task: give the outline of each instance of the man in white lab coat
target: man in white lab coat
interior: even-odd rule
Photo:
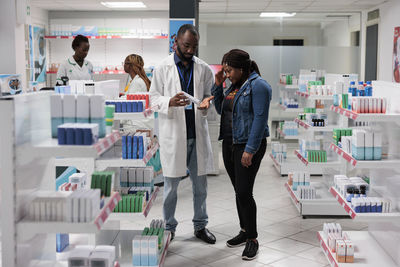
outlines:
[[[161,161],[164,177],[164,198],[163,211],[167,230],[171,231],[173,239],[178,222],[175,218],[175,213],[177,201],[177,189],[181,178],[185,176],[188,168],[192,184],[194,212],[193,222],[195,236],[210,244],[214,244],[216,240],[215,236],[206,228],[208,217],[206,209],[207,185],[207,173],[211,172],[213,168],[212,150],[208,130],[208,125],[206,117],[212,96],[210,91],[214,82],[214,77],[211,69],[205,62],[194,56],[198,46],[199,35],[193,25],[185,24],[179,29],[176,41],[176,52],[171,55],[161,62],[159,66],[154,69],[150,92],[151,105],[159,105],[159,137]],[[201,101],[201,104],[193,104],[184,92]]]

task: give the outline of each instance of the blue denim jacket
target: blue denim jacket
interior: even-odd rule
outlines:
[[[271,101],[272,90],[270,85],[255,72],[252,72],[249,77],[247,82],[238,92],[235,96],[233,106],[232,130],[233,142],[235,144],[246,144],[245,151],[253,154],[256,153],[263,139],[269,136],[268,118],[270,101]],[[222,85],[218,87],[215,83],[212,89],[212,94],[215,98],[214,99],[216,109],[219,115],[223,112],[222,107],[225,96],[229,94],[233,87],[230,87],[224,95]],[[219,140],[221,140],[221,136],[220,134]]]

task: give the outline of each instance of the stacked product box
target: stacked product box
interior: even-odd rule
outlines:
[[[98,137],[101,138],[105,136],[105,114],[104,95],[69,95],[55,94],[50,97],[51,111],[51,121],[52,137],[55,138],[58,136],[58,127],[63,124],[68,123],[89,123],[98,125]]]
[[[115,112],[118,113],[127,113],[142,112],[146,109],[149,108],[149,95],[147,94],[130,94],[126,96],[126,99],[116,100],[112,100],[106,101],[106,105],[111,105],[115,106]]]
[[[141,159],[145,156],[150,145],[151,140],[148,132],[144,132],[138,131],[136,133],[132,133],[128,134],[122,136],[122,158],[125,159]]]
[[[297,190],[298,186],[310,186],[310,173],[308,172],[296,171],[294,172],[289,172],[288,175],[288,183],[292,188],[295,192]]]
[[[115,246],[105,246],[103,245],[99,246],[81,245],[77,245],[69,252],[68,259],[68,267],[93,267],[97,266],[108,267],[115,267],[114,263],[116,259],[116,255]]]
[[[282,144],[278,142],[272,142],[271,145],[271,153],[274,158],[280,163],[284,162],[286,160],[287,156],[287,144]]]
[[[386,198],[378,197],[372,197],[368,196],[370,189],[369,185],[363,178],[359,177],[348,177],[344,175],[334,175],[334,183],[335,187],[340,194],[345,198],[347,202],[351,203],[352,208],[358,213],[389,213],[392,209],[392,205],[390,200]]]
[[[136,235],[132,241],[132,254],[133,266],[154,266],[158,265],[160,254],[164,245],[164,223],[160,220],[153,220],[150,225],[150,227],[146,227],[143,231],[141,235]]]
[[[32,202],[30,203],[28,213],[30,220],[37,221],[52,221],[75,222],[91,222],[98,214],[100,210],[100,190],[93,190],[85,189],[72,192],[49,191],[51,192],[43,191],[39,192]]]
[[[99,135],[99,131],[98,124],[92,123],[65,123],[58,126],[57,131],[57,137],[59,145],[92,145],[98,141]]]
[[[91,177],[91,187],[92,189],[96,189],[96,188],[101,190],[101,196],[110,197],[111,193],[114,183],[115,172],[94,172]]]
[[[126,213],[134,213],[143,212],[143,211],[147,204],[146,199],[147,192],[138,192],[134,194],[122,195],[122,198],[115,207],[113,211],[113,212]]]
[[[153,167],[149,166],[150,167],[140,168],[121,168],[120,175],[120,186],[123,187],[152,187],[153,185],[154,172]]]
[[[340,140],[341,142],[341,137],[344,136],[352,136],[352,129],[350,128],[344,128],[338,129],[340,128],[336,128],[334,129],[333,130],[333,138],[335,145],[339,145]]]
[[[307,150],[307,160],[308,162],[323,163],[327,162],[327,154],[325,150]]]
[[[379,132],[372,132],[367,130],[361,129],[346,130],[340,129],[334,129],[334,142],[337,143],[337,136],[341,134],[339,146],[346,152],[350,154],[357,160],[382,160],[382,134]],[[343,135],[343,131],[346,131],[346,136]]]
[[[327,239],[327,244],[329,249],[334,253],[336,253],[336,258],[339,263],[354,263],[354,245],[345,232],[343,232],[340,224],[336,223],[324,223],[323,227],[323,231]]]
[[[281,125],[281,129],[286,136],[297,136],[298,134],[298,125],[293,121],[284,121]]]
[[[307,151],[310,150],[319,150],[321,149],[321,145],[320,141],[316,140],[311,140],[299,139],[299,153],[305,158],[307,158]]]

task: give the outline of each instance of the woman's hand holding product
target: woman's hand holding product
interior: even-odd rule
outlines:
[[[253,154],[247,152],[243,152],[242,158],[241,160],[241,164],[245,167],[247,168],[251,166],[252,162],[252,160]]]

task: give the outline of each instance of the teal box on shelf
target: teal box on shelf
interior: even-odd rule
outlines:
[[[352,154],[353,158],[355,158],[357,160],[365,160],[365,147],[357,147],[353,145],[352,146]]]
[[[372,147],[365,147],[365,160],[373,160],[374,158],[374,148]]]
[[[89,118],[76,118],[76,122],[79,123],[90,123]]]
[[[381,160],[382,158],[382,147],[374,147],[373,150],[373,160]]]
[[[76,122],[76,118],[74,117],[75,118],[65,117],[63,119],[64,124],[67,123],[75,123]]]

